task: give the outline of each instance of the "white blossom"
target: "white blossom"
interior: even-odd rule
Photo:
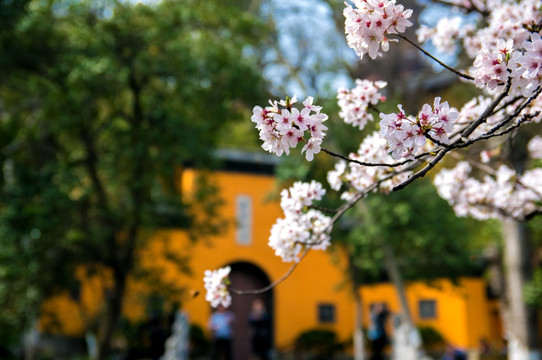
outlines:
[[[339,115],[344,122],[359,128],[361,131],[365,127],[368,121],[373,121],[373,115],[368,111],[370,106],[378,104],[380,101],[385,100],[384,95],[378,91],[385,87],[388,83],[381,81],[372,82],[374,81],[356,79],[356,87],[350,89],[340,88],[337,94],[338,104],[340,108]]]
[[[296,182],[288,189],[281,190],[281,204],[285,217],[277,219],[271,230],[268,244],[283,261],[287,262],[298,261],[300,254],[304,248],[308,247],[313,249],[324,250],[330,245],[330,239],[329,235],[331,228],[331,219],[323,214],[319,211],[312,208],[314,202],[321,200],[325,192],[321,184],[313,180],[311,183]]]
[[[264,108],[256,105],[253,109],[253,114],[251,118],[259,132],[259,137],[263,141],[262,148],[267,151],[280,156],[284,153],[288,156],[291,148],[295,148],[300,142],[304,142],[305,144],[302,150],[306,155],[307,161],[312,161],[314,155],[320,152],[320,145],[326,134],[327,127],[323,124],[329,117],[325,114],[320,112],[321,108],[312,104],[314,98],[308,97],[303,103],[303,108],[300,110],[292,106],[296,101],[295,95],[291,100],[269,101],[271,106]]]
[[[210,302],[211,306],[216,308],[219,304],[227,308],[231,303],[232,298],[228,290],[229,280],[229,275],[232,269],[228,266],[214,270],[206,270],[204,273],[204,286],[206,290],[206,301]]]

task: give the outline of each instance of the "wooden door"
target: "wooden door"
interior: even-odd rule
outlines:
[[[257,359],[252,356],[250,338],[250,327],[248,321],[252,303],[257,297],[263,300],[272,319],[273,319],[273,299],[272,290],[265,293],[256,295],[240,295],[232,294],[232,304],[230,309],[235,315],[233,348],[235,360],[246,360]],[[232,288],[242,290],[249,290],[260,289],[266,286],[270,283],[267,277],[260,268],[248,263],[236,263],[231,265],[232,269],[230,276]],[[270,333],[273,334],[273,326],[271,321],[270,329]]]

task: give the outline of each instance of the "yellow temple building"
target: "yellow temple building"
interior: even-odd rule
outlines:
[[[333,251],[312,251],[300,262],[292,273],[288,275],[291,264],[284,263],[267,244],[270,230],[276,219],[283,216],[277,197],[270,196],[275,189],[274,169],[277,163],[277,157],[234,151],[222,151],[217,153],[224,161],[223,168],[212,173],[212,180],[218,187],[224,203],[220,215],[231,223],[224,232],[206,241],[191,243],[183,231],[168,231],[156,236],[169,236],[170,250],[190,255],[191,275],[184,274],[171,264],[164,263],[163,277],[169,281],[176,282],[189,290],[180,301],[182,308],[192,323],[205,329],[213,308],[204,300],[203,271],[228,265],[232,267],[231,277],[232,287],[239,289],[259,289],[288,277],[267,292],[257,295],[233,295],[232,310],[236,316],[234,349],[236,360],[248,359],[248,330],[247,320],[252,300],[258,296],[265,301],[272,316],[273,347],[279,351],[287,351],[293,348],[296,338],[306,330],[323,329],[334,331],[340,341],[347,342],[353,337],[355,306],[351,288],[345,282],[345,265],[340,248]],[[487,297],[486,284],[482,278],[462,278],[456,285],[445,279],[433,284],[415,283],[407,285],[407,296],[414,322],[420,326],[430,326],[441,334],[446,341],[466,349],[477,349],[482,338],[495,345],[502,340],[502,329],[497,304]],[[44,309],[56,309],[63,334],[77,335],[83,333],[83,316],[80,309],[68,296],[58,296],[45,303]],[[393,315],[401,312],[398,298],[391,283],[374,285],[361,288],[365,326],[368,322],[370,304],[384,301]],[[84,282],[81,287],[81,294],[87,313],[98,312],[104,284],[98,280]],[[125,315],[134,320],[145,316],[145,307],[140,294],[145,288],[134,284],[124,302]],[[161,261],[163,242],[151,242],[143,257],[144,264],[155,265]],[[183,171],[181,183],[185,191],[190,191],[198,174],[197,170],[188,169]]]

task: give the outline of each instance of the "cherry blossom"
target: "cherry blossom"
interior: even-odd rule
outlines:
[[[474,61],[473,67],[471,70],[471,74],[474,78],[474,82],[476,86],[482,88],[486,87],[491,91],[502,91],[502,88],[507,82],[510,72],[507,65],[512,51],[512,40],[505,41],[499,38],[496,48],[488,48],[484,47]]]
[[[321,184],[313,180],[311,183],[296,182],[288,189],[281,190],[281,204],[285,217],[277,219],[271,230],[271,234],[269,238],[269,246],[274,249],[277,256],[281,257],[284,262],[299,261],[299,257],[302,251],[307,247],[318,250],[325,250],[330,244],[331,219],[323,214],[319,211],[311,208],[313,202],[321,200],[325,192]]]
[[[338,103],[340,110],[339,115],[345,123],[350,124],[362,130],[364,128],[368,121],[373,121],[373,115],[368,112],[369,107],[376,105],[381,101],[385,100],[385,96],[378,91],[387,85],[387,83],[383,81],[373,81],[357,79],[355,83],[355,87],[351,89],[339,88],[337,95]]]
[[[443,169],[435,177],[434,182],[440,196],[449,202],[458,216],[470,216],[480,220],[486,220],[492,218],[501,219],[505,217],[510,217],[521,219],[537,209],[537,202],[541,201],[542,187],[542,169],[537,168],[526,171],[521,177],[506,165],[499,166],[495,173],[486,175],[482,181],[470,176],[472,168],[467,162],[462,161],[452,169]]]
[[[528,145],[528,148],[531,158],[536,159],[542,159],[542,137],[538,136],[535,136],[535,137],[531,139]]]
[[[472,25],[468,25],[462,24],[462,19],[458,16],[450,18],[444,17],[436,24],[435,28],[430,28],[426,26],[422,25],[416,32],[419,42],[422,43],[431,40],[436,49],[441,52],[450,53],[454,53],[457,47],[457,40],[462,38],[473,28]]]
[[[231,271],[231,267],[227,266],[226,267],[220,268],[216,270],[206,270],[204,273],[204,286],[206,290],[206,301],[210,302],[211,306],[216,308],[219,304],[227,308],[231,303],[232,298],[228,290],[228,285],[230,284],[229,277],[228,277]]]
[[[542,0],[454,0],[446,2],[472,14],[469,21],[457,16],[440,19],[435,28],[421,27],[416,33],[420,42],[431,41],[439,51],[454,52],[461,46],[471,65],[467,70],[456,70],[439,61],[402,34],[411,24],[412,11],[391,0],[353,0],[344,7],[346,41],[361,59],[366,53],[373,60],[389,50],[389,41],[406,41],[471,85],[479,88],[477,95],[456,109],[438,96],[411,114],[406,113],[400,103],[393,113],[379,112],[379,130],[364,137],[356,153],[345,155],[336,154],[325,147],[324,139],[328,129],[324,124],[328,117],[309,95],[300,105],[295,97],[272,101],[265,107],[255,106],[251,118],[259,132],[263,150],[282,156],[302,142],[301,152],[309,162],[322,151],[339,159],[327,174],[327,180],[331,189],[339,193],[344,204],[334,211],[333,218],[326,215],[315,205],[327,194],[322,185],[316,181],[295,183],[288,189],[281,190],[281,204],[284,214],[271,228],[268,244],[283,261],[296,264],[309,249],[325,250],[331,243],[330,231],[338,218],[358,201],[372,192],[389,192],[399,190],[429,172],[446,156],[453,151],[458,158],[464,154],[456,150],[467,148],[476,143],[486,148],[468,161],[459,161],[454,168],[442,168],[433,179],[439,195],[448,201],[458,215],[482,219],[511,217],[522,220],[541,211],[542,193],[542,168],[528,168],[520,175],[509,166],[500,163],[502,144],[521,126],[542,120],[542,101],[539,96],[542,85]],[[340,88],[337,93],[340,119],[361,131],[374,119],[372,112],[387,99],[383,94],[386,82],[357,79],[352,89]],[[206,299],[214,306],[231,302],[227,287],[229,268],[205,272]],[[542,137],[536,136],[529,142],[530,166],[539,166],[542,158]]]
[[[373,59],[381,55],[380,50],[387,51],[389,47],[389,40],[386,35],[402,33],[413,24],[408,20],[412,14],[412,10],[408,9],[406,11],[402,5],[396,5],[395,0],[353,0],[354,7],[347,3],[343,13],[345,17],[345,30],[348,46],[355,50],[356,53],[361,59],[366,53]]]
[[[295,95],[293,98],[279,101],[269,101],[270,106],[263,108],[259,106],[254,107],[251,119],[256,125],[256,127],[259,131],[259,137],[263,141],[262,148],[267,151],[280,156],[284,153],[288,156],[291,148],[295,148],[300,141],[306,143],[302,150],[306,155],[307,161],[312,161],[314,155],[320,151],[320,145],[326,134],[327,127],[322,123],[328,119],[327,115],[320,112],[321,107],[313,105],[313,97],[308,97],[303,103],[304,107],[300,110],[292,106],[296,103]]]
[[[449,106],[447,102],[440,103],[440,97],[435,97],[433,108],[429,105],[425,104],[416,119],[411,116],[406,116],[401,105],[398,106],[399,112],[388,114],[381,113],[380,130],[380,135],[384,137],[388,143],[389,151],[394,159],[411,158],[426,144],[428,138],[442,144],[449,144],[448,134],[454,129],[454,123],[457,119],[459,115],[457,111]]]
[[[478,1],[460,0],[454,2],[460,7],[475,10],[479,12],[477,21],[487,23],[485,27],[475,29],[474,22],[463,24],[459,27],[458,21],[453,18],[449,20],[441,20],[434,29],[423,27],[418,31],[418,40],[422,43],[430,39],[439,50],[450,50],[452,45],[456,43],[458,39],[463,41],[463,45],[467,55],[471,58],[475,58],[483,47],[487,49],[495,48],[499,39],[512,39],[514,48],[519,48],[529,36],[529,28],[534,24],[540,24],[541,17],[539,0],[505,1]],[[483,13],[489,9],[487,15]]]
[[[341,195],[342,200],[351,201],[357,194],[372,191],[379,191],[385,193],[389,193],[393,187],[405,180],[411,174],[408,170],[394,176],[390,176],[396,170],[382,166],[364,166],[354,162],[339,161],[335,166],[335,168],[327,173],[327,179],[332,189],[338,191],[342,188],[343,184],[349,184]],[[350,160],[378,164],[393,163],[394,159],[389,154],[386,140],[376,132],[367,136],[361,144],[357,152],[349,155]],[[373,186],[379,182],[379,186],[375,187]],[[399,172],[402,168],[398,167]]]

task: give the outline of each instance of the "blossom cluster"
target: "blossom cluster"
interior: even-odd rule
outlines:
[[[478,13],[478,18],[471,22],[459,25],[459,21],[454,18],[450,20],[440,20],[433,30],[423,25],[417,32],[419,42],[431,40],[438,50],[450,51],[454,50],[453,44],[458,40],[463,40],[463,46],[469,58],[475,58],[483,47],[490,49],[495,48],[499,39],[512,39],[514,48],[519,48],[529,36],[531,27],[541,22],[540,0],[496,1],[492,0],[482,1],[459,0],[454,2],[459,6],[484,11],[491,9],[486,16]],[[475,30],[474,23],[482,19],[486,26]]]
[[[405,10],[403,5],[397,5],[395,0],[353,0],[355,7],[353,7],[348,3],[343,12],[345,19],[345,30],[348,46],[352,48],[361,59],[366,53],[373,59],[381,55],[380,50],[388,52],[390,39],[386,35],[393,34],[403,33],[407,27],[412,26],[412,22],[408,20],[412,14],[412,9]]]
[[[489,7],[487,6],[491,7],[494,5],[490,4],[496,1],[501,1],[499,0],[453,0],[448,2],[451,5],[453,5],[457,7],[462,8],[468,11],[476,10],[479,11],[484,11]]]
[[[423,43],[430,40],[436,49],[441,52],[450,53],[454,53],[457,46],[457,38],[462,38],[474,27],[471,25],[466,25],[462,24],[462,19],[458,17],[449,18],[445,17],[437,22],[435,28],[432,28],[422,25],[416,32],[419,43]]]
[[[380,135],[386,139],[389,147],[389,151],[394,159],[411,158],[426,144],[427,137],[439,143],[445,144],[449,143],[448,134],[454,129],[454,123],[458,117],[459,113],[446,102],[440,103],[441,97],[435,97],[433,108],[428,104],[424,104],[421,111],[416,118],[407,116],[403,110],[402,105],[398,105],[399,112],[388,114],[380,113]]]
[[[340,108],[339,116],[342,118],[345,123],[350,124],[362,130],[366,125],[368,120],[373,122],[373,115],[368,112],[369,106],[378,104],[381,101],[385,101],[385,96],[378,91],[387,85],[387,83],[383,81],[374,81],[356,79],[356,85],[353,89],[340,88],[337,94],[338,104]]]
[[[483,47],[489,48],[495,48],[499,39],[512,39],[514,48],[520,48],[524,42],[529,36],[530,32],[529,28],[534,24],[539,24],[542,19],[540,9],[540,0],[530,0],[506,1],[495,1],[487,7],[491,9],[488,16],[484,20],[487,26],[468,33],[463,40],[463,44],[467,54],[470,58],[475,58]]]
[[[339,191],[346,182],[349,186],[341,195],[342,200],[351,201],[357,193],[365,193],[371,190],[374,185],[380,182],[379,187],[372,190],[386,193],[390,192],[392,188],[398,185],[412,173],[407,171],[400,173],[396,172],[403,170],[401,167],[373,166],[364,166],[355,162],[349,162],[348,164],[342,160],[335,164],[335,168],[327,173],[327,180],[333,190]],[[394,159],[389,155],[386,140],[376,132],[367,136],[360,145],[357,153],[352,153],[348,156],[353,161],[376,164],[392,164]]]
[[[491,104],[492,100],[490,97],[478,96],[465,103],[461,109],[460,109],[458,118],[456,121],[456,126],[461,127],[467,126],[473,122],[481,116],[487,107]],[[479,136],[487,132],[503,118],[496,113],[486,118],[486,121],[476,128],[470,136],[471,138]]]
[[[461,24],[460,18],[442,19],[433,29],[423,26],[417,31],[418,39],[422,43],[430,39],[438,50],[452,52],[458,39],[463,39],[463,47],[470,58],[475,59],[470,72],[477,87],[486,89],[490,93],[501,91],[510,77],[511,85],[510,96],[529,96],[541,82],[540,68],[542,54],[540,54],[540,35],[534,30],[542,21],[541,0],[521,0],[519,1],[504,1],[497,4],[486,4],[492,9],[483,20],[488,25],[479,29],[475,29],[474,23]],[[482,6],[480,10],[486,7]]]
[[[498,42],[496,47],[489,49],[484,46],[484,47],[477,56],[471,70],[471,74],[474,78],[474,83],[477,87],[482,88],[486,87],[491,91],[496,89],[500,90],[506,84],[510,74],[508,70],[508,64],[511,57],[513,48],[512,49],[513,41],[511,40],[505,41],[501,39]]]
[[[512,76],[516,79],[515,84],[516,94],[521,95],[528,96],[538,87],[542,85],[542,40],[539,33],[533,33],[528,41],[525,41],[522,52],[515,52],[516,56],[513,56],[513,65],[511,66]]]
[[[259,137],[263,141],[262,148],[267,151],[280,156],[284,153],[289,154],[290,148],[295,148],[300,141],[306,143],[302,149],[308,161],[312,161],[314,155],[320,152],[320,146],[325,135],[327,128],[323,123],[329,117],[325,114],[320,112],[322,107],[313,105],[313,97],[308,97],[303,103],[303,108],[300,110],[292,106],[296,103],[295,95],[293,98],[279,101],[269,101],[270,106],[263,108],[259,106],[254,107],[251,119],[256,125],[256,127],[259,131]],[[305,137],[308,133],[308,139]]]
[[[515,171],[504,165],[500,166],[493,176],[487,175],[480,181],[470,176],[471,166],[463,160],[455,168],[441,170],[435,177],[434,182],[441,197],[448,201],[458,216],[469,216],[481,220],[486,220],[492,218],[500,219],[509,216],[519,219],[522,219],[537,208],[536,203],[541,200],[540,195],[542,191],[542,169],[538,168],[526,171],[520,178]]]
[[[216,308],[219,304],[227,308],[231,303],[232,298],[228,290],[229,280],[229,275],[232,269],[228,266],[214,270],[206,270],[204,273],[204,286],[206,290],[206,301],[210,302],[211,306]]]
[[[538,136],[536,136],[530,140],[528,146],[529,153],[532,159],[542,159],[542,137]]]
[[[351,205],[372,191],[388,192],[421,174],[412,175],[412,168],[433,154],[434,145],[447,146],[447,151],[462,145],[453,141],[463,136],[475,141],[509,133],[527,120],[538,122],[542,119],[542,100],[532,99],[542,85],[542,39],[539,33],[542,28],[542,0],[452,0],[449,4],[455,4],[477,17],[454,17],[440,20],[435,28],[421,27],[417,32],[419,42],[431,41],[438,51],[455,52],[460,41],[466,55],[473,61],[468,73],[447,68],[482,89],[486,95],[473,98],[458,111],[436,96],[432,105],[425,103],[417,115],[407,115],[400,104],[396,113],[380,113],[380,130],[365,137],[357,152],[342,158],[327,175],[329,186],[336,191],[342,191],[341,198]],[[459,162],[455,168],[441,170],[434,179],[439,195],[448,201],[458,215],[482,219],[510,217],[522,219],[537,212],[542,198],[542,168],[528,169],[521,176],[508,166],[501,165],[480,180],[472,176],[472,168],[468,162]],[[277,220],[271,230],[269,245],[284,262],[298,262],[306,249],[326,249],[330,244],[331,228],[337,217],[330,218],[317,209],[313,202],[321,200],[326,193],[320,183],[313,181],[309,183],[297,182],[281,192],[281,205],[285,216]],[[270,106],[253,108],[252,120],[256,125],[265,150],[280,156],[303,142],[302,152],[309,162],[318,153],[327,129],[324,123],[328,118],[309,96],[299,107],[295,98],[269,102]],[[391,0],[351,0],[344,8],[346,41],[361,59],[366,53],[372,60],[389,50],[390,35],[399,35],[411,26],[411,11]],[[370,109],[385,99],[381,91],[387,83],[357,79],[353,89],[340,88],[337,95],[340,118],[362,131],[373,118]],[[229,305],[231,298],[228,291],[230,267],[205,272],[206,298],[212,306]],[[481,151],[481,169],[488,170],[501,149],[494,148]],[[532,159],[542,159],[542,138],[537,136],[527,145]],[[505,88],[508,92],[496,98]],[[468,127],[476,122],[476,128]]]
[[[513,46],[514,42],[510,39],[506,41],[502,39],[499,39],[495,48],[489,48],[484,46],[477,56],[470,71],[471,74],[474,78],[474,82],[477,87],[486,89],[490,94],[502,91],[505,85],[510,81],[510,97],[521,96],[529,97],[542,83],[542,40],[539,33],[534,33],[516,50]]]
[[[321,184],[313,180],[311,183],[296,182],[288,189],[281,190],[281,206],[284,212],[285,217],[278,219],[271,229],[271,234],[269,238],[269,246],[275,250],[275,254],[280,257],[285,262],[299,261],[299,256],[304,248],[309,247],[312,249],[324,250],[330,245],[330,235],[331,219],[323,214],[319,211],[312,208],[314,201],[321,200],[325,192]]]

